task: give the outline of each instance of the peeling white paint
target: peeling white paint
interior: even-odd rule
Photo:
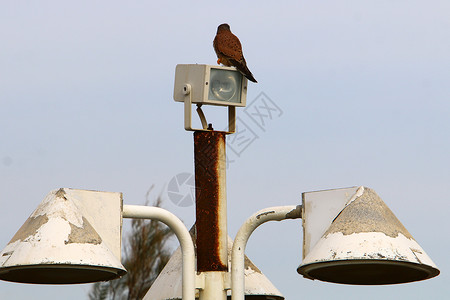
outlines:
[[[174,253],[144,298],[144,300],[156,300],[181,299],[181,252],[179,247]],[[245,272],[245,294],[252,295],[269,295],[282,296],[281,292],[277,289],[261,271],[248,259],[246,259]],[[229,236],[228,239],[228,265],[231,266],[231,256],[230,254],[233,241]],[[197,288],[201,287],[200,281],[196,286]],[[231,295],[231,291],[227,290],[228,295]],[[199,295],[197,290],[196,297]]]
[[[406,261],[430,265],[437,268],[430,258],[426,255],[424,250],[420,246],[414,239],[410,239],[400,234],[395,239],[380,232],[364,233],[356,233],[349,235],[345,235],[341,233],[335,233],[329,234],[321,239],[307,257],[303,260],[302,264],[304,265],[317,262],[335,260],[377,259],[381,259],[397,261]]]
[[[120,249],[121,215],[122,197],[120,193],[113,193],[89,191],[66,189],[52,190],[45,198],[0,254],[0,278],[8,281],[7,272],[15,267],[23,267],[39,265],[67,265],[93,267],[104,267],[114,269],[120,274],[127,273],[120,260]],[[94,210],[89,217],[83,213],[87,210]],[[110,207],[103,210],[97,210],[97,206]],[[109,231],[102,230],[102,226],[109,227]],[[110,210],[116,211],[111,214]]]
[[[36,217],[41,215],[45,215],[49,218],[55,218],[60,217],[65,219],[69,222],[79,227],[83,226],[82,225],[82,216],[79,212],[73,201],[67,200],[66,195],[65,189],[61,189],[57,190],[54,190],[49,193],[30,217]]]
[[[347,198],[348,192],[352,193],[352,188],[346,189],[305,193],[303,197],[304,210],[303,214],[304,234],[304,247],[303,260],[297,271],[308,278],[340,283],[357,284],[390,284],[415,281],[431,278],[438,275],[439,271],[431,259],[425,252],[377,194],[369,188],[359,187]],[[326,211],[328,204],[333,208],[332,213]],[[341,204],[344,205],[337,211]]]

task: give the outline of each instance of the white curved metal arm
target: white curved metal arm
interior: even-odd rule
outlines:
[[[245,295],[244,290],[245,286],[244,269],[245,247],[250,236],[255,229],[262,224],[269,221],[281,221],[287,219],[294,219],[301,218],[301,205],[297,206],[283,206],[267,208],[259,211],[246,220],[246,221],[240,228],[235,238],[233,245],[231,256],[231,278],[232,300],[244,300]]]
[[[158,207],[130,205],[123,205],[123,218],[154,219],[162,222],[168,226],[175,234],[180,243],[182,254],[182,300],[195,300],[195,255],[193,242],[188,230],[187,229],[180,219],[173,214],[166,210]]]

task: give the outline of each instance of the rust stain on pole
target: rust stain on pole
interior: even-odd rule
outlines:
[[[226,211],[226,174],[225,169],[226,165],[225,148],[225,133],[214,131],[195,131],[194,136],[195,181],[196,189],[196,224],[197,236],[196,240],[197,254],[197,272],[214,271],[225,271],[228,269],[227,264],[227,234]]]

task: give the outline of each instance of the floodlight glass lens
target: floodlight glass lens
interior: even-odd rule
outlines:
[[[239,103],[241,102],[240,96],[241,94],[242,76],[239,72],[226,70],[216,69],[211,68],[210,73],[210,81],[208,97],[211,100],[223,101]]]

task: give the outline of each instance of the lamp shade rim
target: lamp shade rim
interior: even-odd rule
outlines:
[[[35,284],[75,284],[90,283],[100,281],[110,280],[118,278],[126,274],[126,270],[119,268],[107,266],[80,264],[32,264],[28,265],[20,265],[0,268],[0,279],[5,281]]]
[[[408,261],[403,261],[383,259],[348,259],[344,260],[320,261],[301,265],[297,268],[297,272],[305,277],[313,280],[317,279],[322,281],[345,284],[366,285],[383,285],[405,283],[424,280],[438,276],[440,272],[438,269],[430,265]]]

